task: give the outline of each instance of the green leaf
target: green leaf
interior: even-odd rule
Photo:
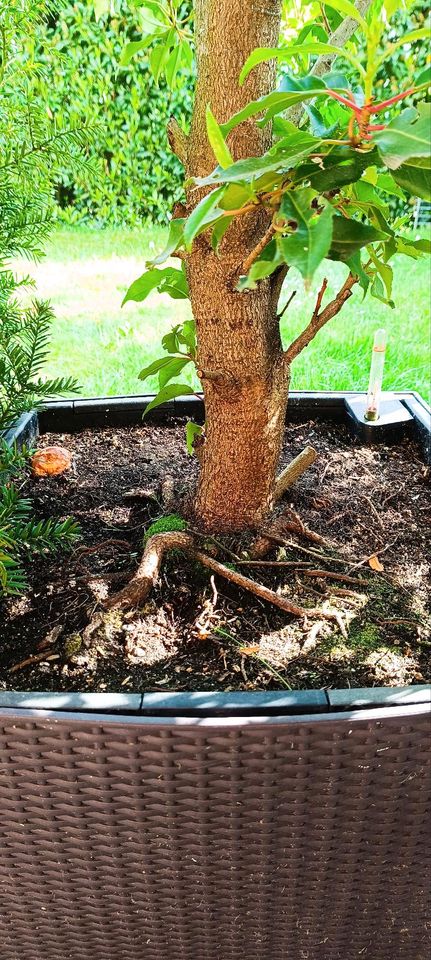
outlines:
[[[296,182],[308,181],[313,188],[320,192],[326,192],[358,181],[366,167],[374,165],[378,159],[378,154],[377,150],[361,152],[348,147],[335,147],[328,155],[322,159],[321,165],[309,161],[297,168],[294,173],[293,178]]]
[[[152,41],[158,36],[155,32],[138,41],[131,41],[126,44],[123,49],[120,60],[120,66],[124,67],[128,65],[136,53],[148,48]]]
[[[265,154],[259,157],[252,157],[237,161],[225,170],[218,167],[208,177],[195,179],[198,186],[207,186],[222,182],[229,183],[244,181],[253,182],[269,172],[286,171],[295,165],[301,159],[307,157],[321,141],[301,131],[295,130],[294,134],[279,141]]]
[[[175,33],[172,29],[166,33],[165,38],[158,43],[151,51],[150,56],[150,66],[155,81],[157,84],[164,69],[169,56]]]
[[[163,263],[183,244],[183,237],[185,218],[175,218],[170,221],[168,238],[166,246],[163,251],[159,254],[151,261],[147,261],[147,267],[153,267]]]
[[[190,250],[194,239],[203,230],[221,216],[221,211],[217,208],[218,201],[224,191],[224,185],[208,194],[200,201],[186,221],[184,228],[184,239],[187,250]]]
[[[431,104],[421,103],[418,108],[408,108],[390,122],[384,130],[375,132],[372,136],[374,141],[377,145],[381,156],[384,162],[392,171],[400,167],[402,163],[414,158],[429,157],[430,153]]]
[[[225,234],[233,220],[233,216],[226,216],[215,223],[212,233],[211,238],[211,244],[212,248],[217,255],[218,253],[220,244]]]
[[[362,264],[360,251],[358,251],[350,257],[346,262],[352,274],[358,277],[360,285],[364,292],[364,297],[367,292],[370,283],[370,279],[368,275],[365,271]]]
[[[208,139],[218,164],[224,169],[233,163],[233,158],[225,141],[221,128],[213,114],[209,105],[207,105],[206,112],[206,123]]]
[[[148,377],[157,373],[170,364],[172,359],[172,358],[168,356],[166,357],[161,357],[154,361],[142,370],[139,374],[139,379],[144,380],[148,378]]]
[[[324,5],[334,9],[345,17],[350,17],[358,22],[361,26],[364,32],[368,33],[368,26],[365,19],[350,0],[324,0]]]
[[[129,301],[142,302],[154,289],[158,289],[162,293],[167,293],[175,299],[187,299],[189,294],[186,276],[184,270],[180,270],[170,267],[168,267],[162,270],[151,269],[146,272],[131,284],[122,302],[122,306]]]
[[[248,58],[241,71],[239,81],[242,85],[249,73],[260,63],[275,59],[279,62],[286,62],[293,58],[300,56],[320,56],[324,54],[335,55],[346,60],[363,76],[365,75],[364,69],[358,60],[344,47],[341,49],[331,44],[314,41],[314,42],[305,43],[291,46],[287,48],[256,48]]]
[[[151,410],[164,403],[177,397],[193,394],[194,390],[187,384],[170,384],[161,389],[154,399],[146,406],[143,415],[144,416]]]
[[[159,385],[160,389],[164,388],[168,382],[178,375],[187,364],[191,362],[190,358],[175,358],[169,359],[168,357],[168,364],[166,364],[160,369],[159,376]]]
[[[286,111],[289,107],[305,100],[312,99],[317,96],[322,95],[328,96],[328,91],[323,81],[316,78],[311,78],[313,82],[310,89],[302,89],[284,92],[274,92],[249,103],[241,110],[236,113],[226,122],[220,126],[224,138],[237,126],[241,123],[254,116],[261,114],[266,114],[268,119],[276,114]]]
[[[186,345],[189,349],[190,353],[194,354],[196,347],[196,327],[194,319],[188,320],[183,323],[178,332],[178,338],[179,342]]]
[[[180,345],[178,334],[181,329],[181,324],[178,324],[173,327],[173,329],[163,336],[161,342],[162,346],[168,353],[173,354],[178,353]]]
[[[333,221],[333,233],[331,247],[328,255],[329,259],[345,261],[349,261],[354,254],[364,246],[376,241],[387,239],[387,235],[367,224],[340,216],[334,216]]]
[[[393,171],[393,178],[402,189],[412,196],[417,197],[429,202],[431,201],[431,170],[427,164],[426,160],[422,166],[421,160],[419,159],[413,159],[408,163],[403,164]]]
[[[176,42],[166,62],[164,69],[164,74],[167,84],[170,89],[174,88],[178,72],[181,66],[182,48],[176,37]]]
[[[255,289],[258,281],[266,278],[274,272],[283,261],[279,248],[275,240],[272,240],[264,249],[259,257],[252,265],[247,275],[240,278],[236,288],[239,292],[249,289]]]
[[[197,424],[192,421],[188,421],[185,428],[186,436],[186,440],[187,450],[190,456],[195,453],[194,445],[196,438],[202,435],[203,431],[203,427]]]
[[[327,255],[331,246],[332,232],[333,208],[329,205],[320,213],[310,205],[316,196],[314,191],[308,188],[304,188],[284,194],[279,214],[287,221],[293,221],[298,225],[290,236],[280,237],[278,243],[284,261],[290,266],[296,267],[308,285],[316,269]]]

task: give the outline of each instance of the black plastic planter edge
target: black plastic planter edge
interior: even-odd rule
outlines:
[[[225,693],[221,692],[171,693],[30,693],[18,691],[0,691],[0,710],[29,710],[112,716],[180,717],[242,716],[258,717],[311,715],[385,708],[418,706],[431,709],[431,684],[419,685],[391,688],[383,687],[320,691],[286,691]],[[41,412],[24,414],[14,427],[5,434],[6,443],[31,446],[38,434],[49,430],[76,431],[92,426],[131,423],[139,423],[144,408],[153,395],[100,398],[75,401],[49,401]],[[346,417],[345,397],[357,396],[359,392],[298,392],[292,391],[288,409],[294,420],[320,415],[321,419],[344,421]],[[425,455],[429,453],[431,433],[429,407],[415,391],[400,391],[389,394],[400,400],[412,415]],[[169,417],[202,416],[203,403],[196,398],[183,397],[170,402],[152,412],[151,421],[162,423]]]

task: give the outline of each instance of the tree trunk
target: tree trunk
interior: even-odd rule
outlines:
[[[288,388],[288,370],[283,359],[277,315],[277,302],[282,280],[282,272],[260,283],[256,290],[240,293],[235,290],[244,260],[262,237],[268,226],[265,211],[250,213],[235,220],[222,241],[219,256],[214,253],[206,236],[199,237],[186,261],[192,305],[198,332],[198,364],[205,394],[206,434],[201,453],[201,471],[196,501],[196,513],[200,522],[208,528],[227,531],[257,526],[271,506],[276,469],[280,453]],[[253,71],[241,88],[238,81],[240,70],[251,51],[260,46],[277,46],[279,36],[281,0],[195,0],[195,26],[197,57],[197,83],[193,117],[187,152],[187,176],[205,176],[215,167],[215,160],[206,135],[205,112],[208,103],[219,122],[223,122],[250,101],[274,90],[275,66],[266,62]],[[235,159],[263,154],[272,143],[270,124],[261,129],[253,122],[241,124],[229,137],[229,146]],[[187,212],[198,202],[203,193],[191,190],[188,197]]]

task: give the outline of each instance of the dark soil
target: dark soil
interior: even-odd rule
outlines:
[[[39,446],[61,443],[73,453],[73,470],[59,478],[29,479],[24,492],[32,497],[37,516],[73,516],[82,524],[82,544],[69,556],[40,558],[30,566],[29,588],[24,597],[8,600],[0,609],[1,625],[0,688],[27,690],[147,690],[309,688],[410,684],[430,679],[431,648],[427,599],[430,505],[425,468],[418,449],[411,441],[394,448],[353,447],[344,427],[317,423],[288,426],[286,437],[285,463],[311,442],[320,456],[282,503],[281,509],[291,506],[306,526],[326,539],[323,547],[293,532],[264,559],[290,561],[290,567],[236,566],[241,572],[283,593],[299,605],[339,611],[348,635],[343,637],[336,625],[319,619],[297,620],[218,577],[211,581],[209,571],[178,553],[167,557],[159,583],[143,609],[125,614],[108,612],[89,640],[82,639],[87,624],[102,607],[103,599],[124,585],[136,567],[146,527],[163,514],[160,485],[173,477],[175,494],[190,495],[198,466],[185,450],[183,423],[171,421],[169,425],[86,431],[78,435],[44,435]],[[211,540],[201,536],[198,544],[223,562],[234,563],[232,553],[244,560],[250,537]],[[359,583],[306,576],[300,563],[354,577]],[[384,571],[371,570],[368,558],[377,552]],[[137,489],[156,497],[127,495]]]

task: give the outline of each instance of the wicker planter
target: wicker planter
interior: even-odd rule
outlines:
[[[429,884],[429,746],[431,687],[416,686],[396,689],[221,694],[45,694],[3,693],[0,697],[0,795],[3,839],[0,855],[0,959],[8,960],[255,960],[428,960]],[[39,429],[77,430],[90,425],[138,422],[145,399],[53,403],[40,417],[24,417],[13,435],[28,440]],[[346,410],[343,394],[293,395],[289,416],[343,420]],[[426,408],[415,394],[398,395],[413,417],[407,426],[425,445],[429,437]],[[174,413],[199,413],[199,401],[174,401]]]

